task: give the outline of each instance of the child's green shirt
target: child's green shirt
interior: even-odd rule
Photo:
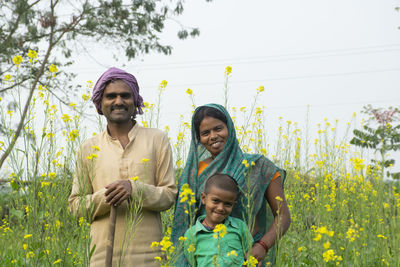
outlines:
[[[252,244],[253,243],[253,239],[247,225],[240,219],[228,216],[225,220],[223,224],[226,228],[226,233],[223,237],[219,237],[218,233],[213,232],[213,230],[207,230],[202,223],[206,215],[202,215],[197,219],[196,224],[186,231],[185,236],[186,237],[184,250],[185,256],[191,266],[206,267],[213,266],[213,260],[218,260],[218,266],[242,266],[244,259],[244,255]]]

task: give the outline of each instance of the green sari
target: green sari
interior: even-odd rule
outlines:
[[[266,204],[266,200],[264,196],[266,189],[278,170],[283,183],[285,176],[285,171],[277,167],[267,158],[259,154],[244,154],[239,146],[233,122],[228,112],[223,106],[216,104],[208,104],[204,106],[216,108],[226,116],[229,135],[222,152],[216,156],[214,160],[198,175],[199,162],[211,156],[210,154],[197,139],[193,119],[200,106],[195,111],[192,118],[192,138],[187,161],[183,172],[178,181],[178,198],[176,203],[171,238],[174,243],[178,242],[178,238],[184,235],[185,231],[190,227],[190,221],[189,214],[185,213],[185,206],[188,203],[181,203],[179,197],[182,185],[188,184],[195,194],[197,211],[196,218],[205,213],[204,208],[201,204],[200,197],[207,179],[215,173],[221,173],[226,174],[234,178],[238,184],[241,191],[239,198],[234,207],[231,216],[239,218],[246,222],[251,218],[257,218],[257,222],[260,230],[254,237],[254,241],[259,240],[266,232],[274,220],[271,210]],[[188,266],[184,257],[180,257],[175,266]],[[266,258],[266,262],[275,262],[274,257]],[[245,192],[251,192],[251,198],[247,199]],[[250,211],[245,209],[248,204],[253,207]],[[273,250],[271,247],[269,255],[274,256]],[[249,167],[242,163],[246,160]],[[195,218],[191,221],[195,224]],[[254,162],[253,167],[251,163]]]

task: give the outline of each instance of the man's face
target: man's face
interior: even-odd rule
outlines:
[[[130,122],[131,118],[134,114],[135,110],[135,105],[134,101],[133,94],[130,88],[126,83],[121,80],[117,80],[109,83],[104,89],[101,105],[101,109],[103,113],[106,118],[108,123],[122,124]]]

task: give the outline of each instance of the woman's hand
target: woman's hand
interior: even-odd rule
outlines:
[[[258,265],[256,266],[261,267],[262,265],[262,263],[265,257],[267,252],[264,247],[260,244],[256,242],[253,246],[252,249],[252,256],[257,259],[258,263]]]
[[[279,177],[271,182],[267,189],[265,193],[265,197],[267,200],[275,218],[274,221],[262,238],[263,243],[265,244],[266,248],[260,243],[255,243],[252,248],[252,254],[259,262],[258,267],[262,267],[262,262],[266,255],[268,248],[272,247],[276,241],[278,237],[277,233],[280,232],[280,237],[286,232],[289,227],[290,223],[290,214],[285,198],[283,190],[281,178]]]

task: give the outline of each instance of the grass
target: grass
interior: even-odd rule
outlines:
[[[264,90],[260,88],[256,89],[254,103],[246,109],[232,107],[231,112],[234,118],[238,137],[244,152],[264,154],[289,172],[285,183],[285,191],[292,218],[292,223],[289,230],[279,243],[277,266],[400,266],[400,184],[383,180],[383,170],[370,168],[365,160],[360,157],[361,152],[350,146],[345,138],[340,140],[336,131],[338,121],[331,125],[327,120],[320,124],[313,140],[309,136],[308,129],[298,129],[296,123],[282,120],[281,125],[276,131],[277,141],[273,144],[268,144],[264,115],[268,111],[256,105],[258,95]],[[55,100],[46,88],[51,88],[52,74],[47,85],[38,88],[27,119],[23,134],[2,171],[7,172],[9,181],[0,187],[1,216],[0,229],[0,266],[88,266],[90,252],[90,224],[83,218],[75,218],[69,213],[67,200],[70,193],[75,163],[75,152],[88,131],[82,126],[88,123],[83,115],[89,103],[89,93],[93,84],[89,82],[80,103],[71,103],[67,112],[60,112],[61,107],[53,104]],[[13,94],[5,96],[0,102],[0,118],[5,134],[0,137],[0,149],[4,151],[13,136],[13,121],[19,118],[21,110],[18,104],[22,95],[19,87]],[[169,136],[173,148],[177,178],[184,166],[190,138],[190,126],[181,115],[176,136]],[[167,84],[163,81],[160,87],[156,105],[147,103],[141,125],[158,126],[161,96]],[[172,218],[172,209],[162,214],[164,231],[168,232]],[[16,106],[6,108],[4,102],[15,99]],[[194,107],[193,90],[188,93]],[[19,81],[17,76],[3,84]]]

